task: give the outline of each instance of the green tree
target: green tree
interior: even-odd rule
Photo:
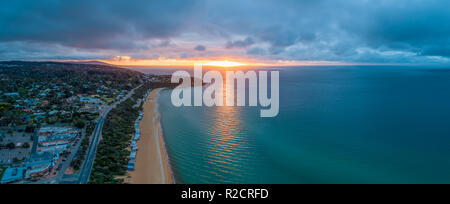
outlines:
[[[26,149],[30,148],[30,144],[26,142],[26,143],[23,144],[22,148]]]
[[[15,149],[15,147],[16,147],[14,143],[10,143],[6,145],[6,148],[11,149]]]
[[[75,122],[74,125],[76,127],[80,129],[84,128],[85,126],[85,122],[83,120],[79,120]]]

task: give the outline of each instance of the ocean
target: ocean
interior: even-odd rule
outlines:
[[[338,67],[303,67],[279,68],[280,74],[280,114],[274,118],[259,118],[260,108],[238,107],[187,107],[177,108],[172,105],[170,98],[171,90],[162,91],[159,101],[163,130],[168,152],[177,183],[196,184],[227,183],[248,184],[266,184],[379,183],[450,183],[450,69],[421,67],[355,66],[342,66]]]

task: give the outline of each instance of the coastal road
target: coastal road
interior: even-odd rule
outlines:
[[[102,132],[103,126],[108,114],[111,110],[115,108],[121,103],[127,100],[134,94],[135,90],[143,86],[144,85],[140,85],[132,90],[123,98],[117,102],[110,106],[106,106],[100,115],[100,117],[96,126],[93,137],[86,156],[85,161],[81,169],[79,179],[77,183],[80,184],[86,184],[90,181],[89,180],[92,170],[94,163],[98,145],[102,135]]]

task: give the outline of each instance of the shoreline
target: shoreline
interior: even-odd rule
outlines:
[[[159,106],[157,101],[159,97],[159,92],[164,89],[160,88],[152,90],[144,104],[143,118],[140,124],[140,129],[142,134],[141,139],[137,142],[138,150],[136,159],[135,170],[133,171],[128,171],[128,177],[125,183],[134,184],[173,184],[175,183],[168,156],[163,135],[162,127],[160,119]]]
[[[173,169],[171,165],[172,164],[170,159],[168,150],[164,135],[163,123],[162,123],[161,119],[162,117],[159,111],[159,104],[157,101],[158,100],[160,96],[160,92],[166,89],[167,88],[159,88],[157,91],[156,105],[155,110],[159,119],[158,126],[161,132],[160,137],[161,145],[164,150],[163,150],[165,158],[165,159],[167,162],[168,169],[169,173],[168,176],[170,176],[171,182],[171,184],[177,184],[176,182],[175,175],[173,171]]]

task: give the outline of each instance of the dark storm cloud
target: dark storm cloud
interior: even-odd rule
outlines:
[[[151,38],[168,38],[179,34],[189,17],[195,6],[195,1],[187,0],[172,0],[168,1],[158,0],[135,0],[131,1],[113,0],[42,0],[38,1],[32,0],[22,0],[18,1],[1,1],[0,6],[1,10],[0,15],[0,41],[23,41],[56,43],[77,48],[123,49],[146,48],[138,41]]]
[[[271,45],[265,50],[250,48],[248,53],[269,53],[276,59],[360,61],[367,60],[367,53],[377,53],[374,59],[383,62],[395,62],[395,58],[391,55],[395,50],[398,54],[399,61],[404,61],[405,55],[409,55],[414,62],[418,57],[427,60],[425,56],[448,56],[450,40],[450,2],[443,0],[398,0],[394,1],[382,0],[307,0],[261,1],[257,4],[251,1],[228,0],[228,4],[240,6],[227,6],[223,3],[210,3],[210,9],[221,8],[209,16],[209,20],[240,35],[252,36],[258,42],[265,42]],[[227,13],[232,15],[223,18]],[[372,49],[378,52],[366,51]],[[411,52],[416,54],[414,57]]]
[[[3,47],[0,58],[4,58],[16,55],[26,58],[28,54],[37,58],[37,52],[31,52],[25,47],[41,45],[50,47],[56,57],[70,49],[76,53],[91,53],[94,57],[99,50],[107,50],[111,52],[144,52],[155,47],[149,45],[148,40],[157,39],[162,47],[167,47],[171,41],[195,40],[190,43],[203,44],[205,39],[214,39],[219,47],[224,45],[231,52],[235,48],[245,48],[249,56],[263,56],[270,59],[291,60],[322,60],[356,62],[425,62],[450,57],[450,1],[446,0],[266,0],[134,0],[127,1],[117,0],[99,0],[95,1],[81,0],[21,0],[21,1],[0,1],[0,43]],[[186,38],[185,33],[198,36]],[[44,55],[51,56],[51,52]],[[10,52],[5,54],[9,47]]]
[[[168,40],[164,40],[163,42],[159,43],[159,45],[157,46],[162,47],[168,47],[169,46],[171,42]]]
[[[373,47],[382,45],[394,49],[401,49],[416,52],[423,55],[444,56],[449,57],[450,49],[450,18],[450,1],[444,1],[432,0],[428,1],[415,0],[408,2],[403,2],[399,4],[394,4],[389,7],[382,7],[373,12],[373,16],[378,20],[367,28],[365,39],[370,42]]]
[[[199,45],[194,48],[196,51],[206,51],[206,47],[202,45]]]
[[[248,49],[247,52],[248,55],[258,55],[263,56],[267,54],[266,52],[267,51],[262,48],[258,47],[253,47],[255,48]]]
[[[228,49],[237,48],[246,48],[254,44],[254,42],[252,38],[248,37],[243,40],[231,41],[230,41],[226,44],[226,48]]]

